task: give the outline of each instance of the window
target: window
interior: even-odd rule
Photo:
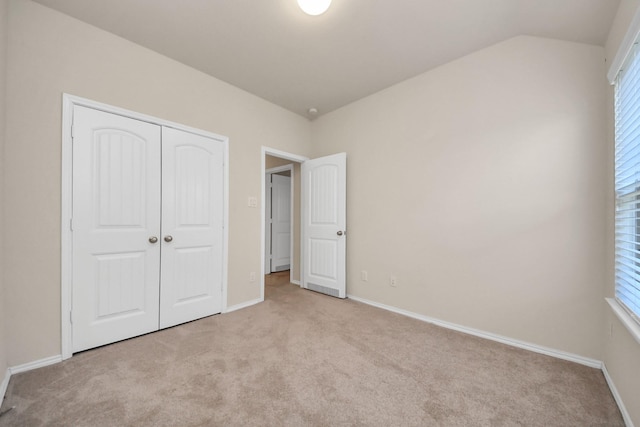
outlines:
[[[636,54],[637,42],[632,53],[625,63],[617,78],[615,89],[615,184],[616,206],[615,236],[616,248],[616,298],[630,313],[640,323],[640,55]]]

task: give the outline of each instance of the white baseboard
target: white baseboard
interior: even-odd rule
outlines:
[[[24,364],[12,367],[7,368],[4,378],[0,384],[0,405],[1,405],[5,395],[11,376],[17,374],[39,368],[47,366],[61,362],[63,360],[61,355],[57,355]]]
[[[13,375],[20,373],[47,366],[61,362],[63,360],[61,355],[57,355],[24,364],[8,368],[12,376]]]
[[[298,280],[291,280],[291,283],[296,285],[301,286],[301,282]]]
[[[246,308],[264,301],[264,299],[260,298],[252,300],[229,307],[227,307],[226,311],[223,313],[228,313],[242,309]]]
[[[624,420],[626,427],[634,427],[634,425],[630,415],[627,410],[621,397],[613,381],[613,380],[609,374],[605,364],[603,362],[602,367],[602,371],[607,383],[618,406]]]
[[[7,367],[4,378],[0,384],[0,407],[2,404],[2,402],[6,393],[7,388],[11,377],[11,370]]]
[[[475,329],[459,325],[445,321],[404,310],[351,295],[348,295],[348,298],[373,306],[419,320],[449,329],[454,330],[482,338],[498,342],[515,347],[569,361],[595,368],[601,369],[603,365],[601,361],[562,351],[530,343]]]

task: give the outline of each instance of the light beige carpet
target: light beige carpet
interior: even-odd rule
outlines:
[[[306,291],[288,283],[269,285],[265,303],[228,314],[216,316],[76,355],[63,363],[16,375],[11,380],[2,409],[16,405],[16,409],[0,418],[0,426],[207,426],[212,425],[259,426],[405,426],[623,426],[623,421],[603,377],[598,370],[454,332],[348,300],[341,300]]]

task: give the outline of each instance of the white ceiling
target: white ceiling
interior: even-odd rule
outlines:
[[[154,50],[304,116],[311,106],[323,114],[459,57],[517,35],[531,35],[599,45],[604,44],[620,0],[335,0],[325,14],[313,18],[300,11],[295,0],[34,0],[40,3]]]

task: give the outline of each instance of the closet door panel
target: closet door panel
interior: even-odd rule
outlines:
[[[221,312],[222,306],[222,280],[223,238],[224,144],[220,141],[179,130],[162,127],[162,258],[160,300],[161,308],[160,327],[163,328]]]
[[[160,244],[149,242],[151,237],[160,235],[160,180],[161,128],[156,125],[76,105],[74,109],[73,140],[73,331],[73,352],[79,351],[158,330],[159,295]]]

